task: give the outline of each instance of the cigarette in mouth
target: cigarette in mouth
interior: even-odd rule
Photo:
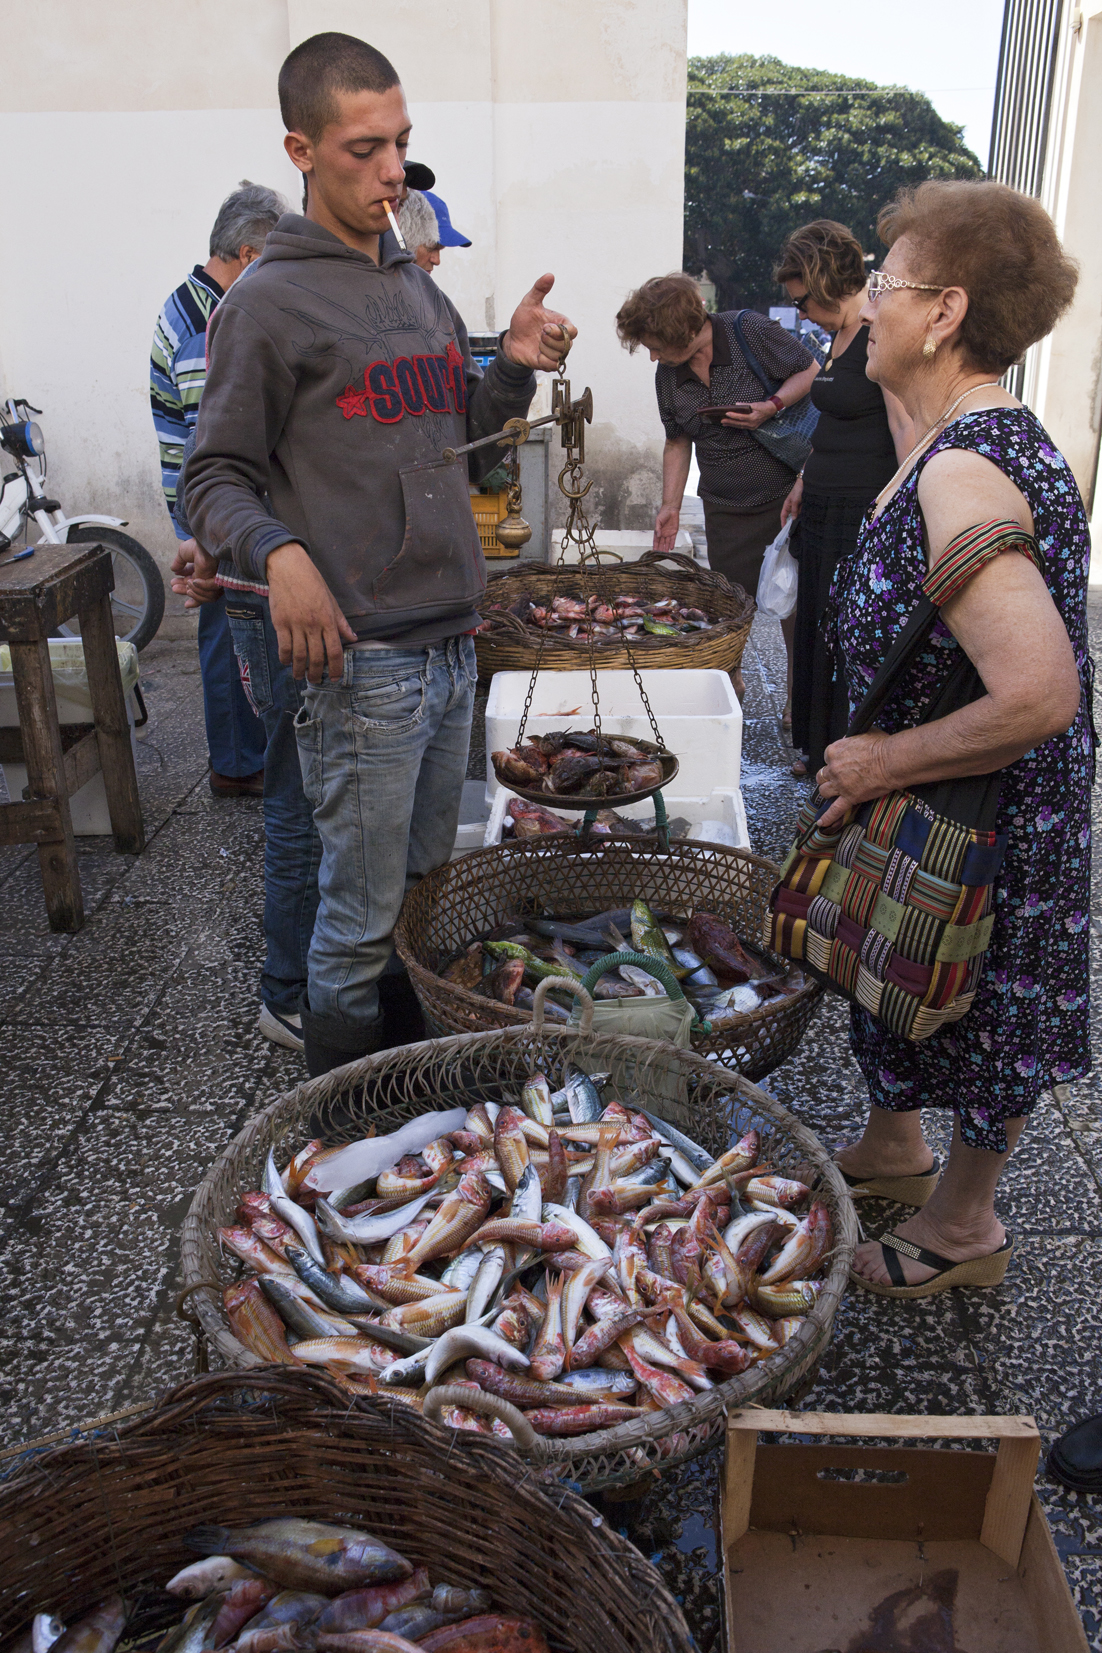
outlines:
[[[384,204],[387,216],[392,230],[398,243],[400,249],[404,252],[408,250],[401,231],[391,207],[389,200],[384,202]]]

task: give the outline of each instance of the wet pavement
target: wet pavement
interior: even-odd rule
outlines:
[[[33,848],[0,849],[0,1073],[0,1116],[8,1149],[0,1181],[0,1444],[8,1446],[148,1401],[193,1371],[192,1333],[175,1318],[180,1225],[196,1182],[253,1109],[303,1078],[302,1058],[269,1044],[257,1031],[263,832],[260,802],[215,800],[208,791],[198,663],[193,644],[155,642],[142,655],[142,679],[151,718],[139,741],[138,774],[150,844],[138,860],[115,856],[107,839],[79,841],[87,924],[73,937],[49,933]],[[900,1304],[853,1291],[840,1306],[833,1343],[803,1407],[826,1410],[1033,1413],[1047,1443],[1072,1422],[1102,1405],[1102,1075],[1099,1071],[1039,1106],[999,1191],[999,1212],[1018,1240],[1004,1286]],[[619,1519],[668,1572],[705,1653],[715,1639],[718,1616],[712,1515],[717,1468],[714,1452],[671,1479],[639,1505],[619,1505]],[[783,658],[777,625],[757,621],[748,651],[743,783],[753,848],[777,859],[786,849],[803,785],[787,773],[792,754],[782,739]],[[846,1008],[828,999],[797,1055],[764,1082],[830,1145],[852,1133],[863,1118],[863,1084],[848,1050]],[[1062,1492],[1041,1469],[1037,1486],[1094,1649],[1102,1653],[1102,1501]],[[878,1202],[862,1207],[869,1229],[879,1232],[905,1213]],[[930,1114],[929,1134],[946,1145],[947,1121]]]

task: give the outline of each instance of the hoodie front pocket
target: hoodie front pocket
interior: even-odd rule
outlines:
[[[399,470],[406,515],[405,535],[399,552],[372,583],[372,595],[376,611],[445,611],[475,606],[486,588],[485,564],[471,507],[465,463],[441,460]]]

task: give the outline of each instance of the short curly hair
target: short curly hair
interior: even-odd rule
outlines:
[[[627,296],[616,317],[617,332],[622,344],[633,354],[645,336],[652,337],[669,349],[686,349],[702,331],[709,317],[696,280],[689,275],[676,271],[666,276],[652,278]]]
[[[1001,183],[988,181],[932,180],[901,192],[879,213],[878,232],[889,247],[905,236],[908,242],[911,274],[918,280],[963,288],[969,297],[968,309],[960,330],[960,344],[973,370],[1002,373],[1020,359],[1028,347],[1046,336],[1073,301],[1079,266],[1063,250],[1050,217],[1036,200]]]
[[[803,281],[809,296],[819,305],[832,309],[842,299],[861,292],[867,280],[863,249],[851,231],[838,221],[815,220],[795,231],[785,243],[773,273],[776,281],[781,284],[791,280]]]

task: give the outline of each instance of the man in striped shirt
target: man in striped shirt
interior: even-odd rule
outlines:
[[[246,182],[223,202],[213,227],[207,264],[195,267],[164,304],[155,331],[150,364],[150,399],[160,451],[163,488],[170,517],[174,508],[184,443],[195,425],[206,375],[206,330],[210,315],[226,291],[262,250],[265,239],[286,207],[280,196],[270,189]],[[200,605],[198,635],[206,729],[210,761],[210,788],[216,797],[262,796],[266,734],[244,691],[223,604],[217,600]],[[177,538],[186,538],[172,519]],[[187,561],[189,545],[180,554]]]

